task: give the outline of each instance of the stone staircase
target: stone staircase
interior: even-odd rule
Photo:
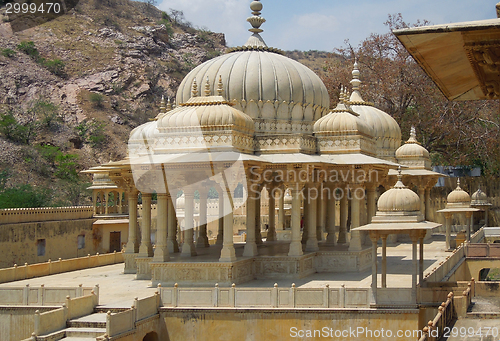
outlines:
[[[447,338],[445,337],[440,340],[445,341],[496,341],[500,340],[500,297],[491,298],[475,297],[469,309],[465,318],[458,319],[452,327],[455,331],[456,336],[451,335]],[[465,331],[464,335],[460,335],[460,331]]]
[[[67,322],[67,328],[47,335],[37,337],[37,341],[54,341],[58,340],[71,341],[95,341],[96,337],[104,335],[106,332],[106,313],[98,312],[77,319],[71,320]]]

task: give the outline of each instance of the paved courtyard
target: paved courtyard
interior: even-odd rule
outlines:
[[[152,295],[156,290],[149,280],[136,280],[134,274],[123,274],[124,264],[113,265],[70,272],[8,283],[0,284],[0,287],[25,286],[27,283],[31,286],[39,286],[43,284],[47,287],[67,286],[72,287],[82,284],[86,287],[91,287],[99,283],[100,291],[100,304],[115,307],[130,307],[135,297],[143,298]],[[237,286],[244,287],[271,287],[276,283],[281,287],[288,287],[295,283],[297,287],[323,287],[328,284],[332,287],[339,287],[343,284],[349,288],[366,288],[371,286],[371,268],[363,272],[357,273],[340,272],[336,273],[316,273],[305,278],[293,280],[287,279],[254,280]],[[399,243],[387,246],[387,287],[411,287],[412,261],[412,243]],[[445,245],[443,236],[436,235],[424,244],[424,275],[451,254],[444,251]],[[286,249],[287,244],[283,243],[264,244],[259,247],[259,254],[274,255],[280,256]],[[191,261],[217,261],[220,248],[213,246],[207,249],[198,249],[199,256]],[[237,255],[242,253],[243,244],[235,244]],[[379,247],[378,261],[380,274],[381,247]],[[335,250],[346,250],[345,246],[337,246]],[[171,261],[179,261],[178,256],[174,255]],[[332,250],[321,245],[320,250]],[[381,283],[381,275],[379,274],[379,283]]]

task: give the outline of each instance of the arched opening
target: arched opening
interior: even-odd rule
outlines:
[[[144,336],[143,341],[159,341],[159,340],[158,336],[156,332],[151,332],[149,333]]]
[[[480,270],[479,275],[480,281],[500,281],[500,269],[498,268],[491,268],[493,269],[488,268],[484,268]]]

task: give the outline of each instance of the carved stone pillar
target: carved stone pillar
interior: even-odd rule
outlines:
[[[371,223],[372,219],[376,214],[376,186],[375,184],[371,184],[371,185],[367,187],[367,223]]]
[[[218,220],[218,232],[216,241],[216,245],[221,245],[223,244],[224,224],[224,205],[223,190],[219,187],[217,187],[218,197],[218,207],[219,211]]]
[[[451,213],[444,213],[445,217],[446,238],[446,250],[451,250]]]
[[[280,230],[284,230],[285,226],[284,220],[285,221],[284,201],[284,197],[286,189],[286,187],[285,186],[281,186],[279,191],[278,192],[280,196],[279,195],[278,204],[279,208],[278,215],[278,223],[277,230],[282,231]]]
[[[236,261],[236,257],[235,252],[233,238],[233,213],[234,207],[232,201],[232,193],[234,193],[234,188],[237,186],[232,186],[224,191],[223,192],[223,196],[224,206],[228,208],[224,212],[224,227],[223,246],[221,252],[219,262],[231,262]]]
[[[377,280],[377,245],[379,237],[377,233],[375,232],[370,232],[370,237],[372,244],[372,282],[371,286],[373,299],[372,300],[375,304],[377,301],[377,285],[378,287]]]
[[[257,197],[258,193],[250,188],[247,199],[246,208],[246,227],[247,232],[246,241],[244,248],[243,257],[253,257],[258,255],[258,251],[256,243],[256,230],[255,228],[257,216],[256,215]]]
[[[151,193],[142,193],[142,213],[141,236],[141,243],[139,249],[139,257],[153,257],[153,249],[151,241],[151,197],[152,197]],[[166,226],[163,227],[166,229]]]
[[[257,201],[256,206],[256,222],[255,227],[256,243],[259,245],[263,243],[262,239],[261,230],[261,205],[262,191],[262,187],[259,187],[259,194],[256,200]]]
[[[184,242],[182,246],[181,257],[191,257],[197,255],[195,248],[193,239],[194,233],[194,189],[190,187],[186,187],[184,190],[185,202],[185,207],[184,230]]]
[[[428,188],[426,188],[425,191],[425,220],[429,221],[433,220],[429,217],[431,217],[431,201],[430,194],[431,190]]]
[[[348,208],[348,189],[346,188],[345,187],[340,200],[340,223],[338,240],[338,244],[346,244],[347,242],[347,230]]]
[[[167,228],[168,232],[167,237],[167,245],[169,253],[179,253],[179,247],[177,239],[177,220],[175,210],[172,199],[171,195],[167,195]]]
[[[303,184],[292,184],[291,187],[292,202],[291,215],[291,227],[292,231],[291,236],[291,243],[290,243],[288,256],[299,256],[303,255],[300,230],[301,226],[301,199],[300,195],[302,190]]]
[[[307,224],[308,234],[307,239],[306,246],[305,250],[309,252],[315,252],[319,250],[317,235],[317,202],[319,196],[317,190],[318,184],[312,184],[307,186],[306,196],[304,200],[308,202],[307,209],[308,207],[308,219]]]
[[[325,224],[327,233],[328,233],[327,237],[327,241],[326,241],[328,245],[336,245],[335,231],[336,225],[335,227],[336,213],[336,202],[334,190],[335,190],[332,185],[332,191],[326,199],[326,220]]]
[[[153,261],[156,262],[166,262],[170,260],[169,250],[166,243],[167,236],[168,214],[168,195],[163,193],[158,193],[157,208],[157,222],[156,245]]]
[[[275,199],[273,191],[274,187],[270,186],[268,190],[269,196],[269,215],[268,213],[269,221],[267,235],[266,241],[275,241],[276,239],[275,217]]]
[[[420,200],[421,213],[425,218],[426,214],[426,210],[425,193],[425,188],[421,186],[419,187],[418,188],[418,193]]]
[[[138,194],[138,190],[132,190],[127,193],[128,197],[129,209],[129,230],[128,241],[126,245],[125,253],[138,253],[139,249],[138,236],[137,232],[138,228],[137,223],[137,212]]]
[[[199,216],[199,234],[196,246],[200,248],[205,248],[210,246],[208,241],[207,230],[207,198],[208,192],[207,188],[198,189],[200,197]]]
[[[360,204],[364,197],[359,195],[360,191],[363,187],[358,185],[352,189],[351,202],[351,213],[352,217],[351,224],[351,238],[349,247],[349,251],[362,251],[362,239],[361,232],[355,229],[360,226]]]

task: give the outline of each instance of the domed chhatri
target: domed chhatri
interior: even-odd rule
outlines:
[[[415,127],[411,127],[410,137],[406,143],[396,150],[395,155],[399,163],[403,165],[408,166],[413,169],[417,168],[424,169],[431,169],[431,162],[429,152],[417,141],[416,136],[416,132]]]
[[[457,182],[457,187],[448,195],[446,208],[466,208],[470,207],[471,199],[470,195],[466,192],[460,187],[460,179],[458,179]]]
[[[360,72],[356,61],[352,73],[353,78],[351,82],[353,90],[349,100],[352,110],[359,114],[360,119],[364,120],[373,130],[373,136],[375,140],[376,148],[376,156],[382,159],[394,162],[395,161],[394,154],[395,150],[401,145],[401,131],[397,122],[388,114],[374,107],[373,103],[365,102],[362,97],[360,91],[360,86],[362,82],[360,79]]]
[[[314,126],[314,133],[318,141],[319,149],[321,153],[354,153],[359,152],[370,155],[375,155],[375,147],[373,139],[374,134],[372,129],[366,122],[361,119],[357,113],[352,110],[347,101],[347,95],[342,88],[339,105],[327,115],[317,120]]]
[[[481,188],[478,188],[478,190],[472,194],[471,199],[471,206],[476,206],[491,205],[488,201],[488,197],[486,193],[481,190]]]
[[[406,215],[411,214],[420,213],[420,199],[418,195],[403,184],[402,179],[401,171],[399,169],[398,180],[394,187],[381,195],[378,201],[378,211],[381,212],[393,214],[402,214]]]
[[[330,105],[329,95],[323,82],[314,72],[305,66],[293,60],[282,55],[280,50],[268,48],[260,35],[262,31],[259,26],[266,21],[259,15],[263,5],[259,1],[254,1],[251,6],[253,16],[248,19],[252,26],[250,30],[253,34],[244,46],[231,49],[226,54],[208,61],[195,68],[184,78],[177,92],[177,103],[186,103],[191,97],[191,85],[195,79],[204,79],[209,78],[213,88],[217,79],[221,77],[224,84],[225,97],[233,103],[237,109],[241,110],[255,120],[257,135],[267,133],[271,134],[312,133],[313,122],[327,113]]]

